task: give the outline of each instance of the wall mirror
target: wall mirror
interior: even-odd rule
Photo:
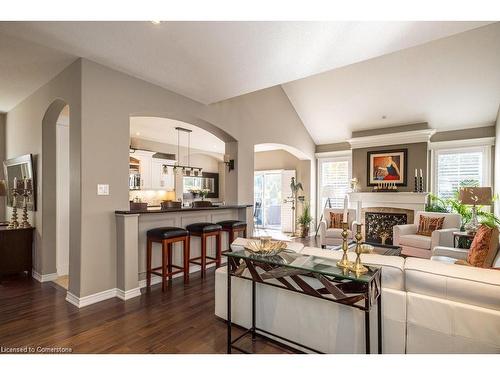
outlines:
[[[219,198],[219,173],[213,173],[203,172],[201,177],[199,176],[187,176],[183,177],[183,194],[184,198],[192,198],[190,191],[190,189],[209,189],[208,198]]]
[[[13,200],[12,189],[14,186],[14,177],[21,181],[26,178],[31,179],[33,192],[27,205],[27,209],[30,211],[36,211],[36,181],[33,166],[33,154],[27,154],[14,158],[3,161],[5,179],[7,187],[7,206],[13,207]],[[16,206],[21,209],[23,205],[23,197],[19,196],[18,197]]]

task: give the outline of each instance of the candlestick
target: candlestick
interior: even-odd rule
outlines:
[[[368,272],[368,268],[362,265],[360,258],[360,254],[362,253],[361,241],[362,239],[361,228],[361,224],[356,224],[357,229],[355,237],[356,241],[356,249],[355,251],[357,256],[355,261],[350,268],[350,270],[358,275]]]
[[[12,190],[12,198],[13,204],[11,220],[8,226],[8,229],[15,229],[19,227],[18,217],[17,212],[17,199],[18,193],[17,191],[14,187]],[[17,182],[17,180],[15,177],[14,181]]]
[[[419,183],[418,178],[416,175],[414,178],[414,192],[416,193],[420,191]]]
[[[31,228],[31,226],[28,220],[28,216],[27,209],[29,198],[31,194],[31,192],[27,187],[29,186],[26,184],[27,180],[25,178],[25,188],[22,195],[23,197],[23,206],[22,221],[20,225],[21,228]]]
[[[353,263],[349,261],[347,256],[348,246],[347,235],[348,237],[348,223],[344,221],[341,223],[342,229],[342,233],[341,231],[342,239],[342,247],[343,255],[340,261],[338,263],[337,261],[337,266],[344,269],[349,269],[349,268],[352,264]]]

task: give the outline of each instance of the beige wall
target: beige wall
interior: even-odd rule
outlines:
[[[207,106],[149,83],[80,58],[53,80],[38,90],[7,114],[6,139],[6,157],[12,157],[28,153],[38,155],[36,170],[39,177],[38,192],[39,209],[34,218],[37,228],[36,233],[35,270],[44,274],[55,272],[55,138],[55,115],[53,131],[49,126],[42,133],[42,123],[48,107],[59,97],[70,106],[71,221],[70,226],[70,291],[79,298],[116,287],[117,269],[115,210],[128,208],[129,115],[161,116],[188,122],[208,130],[226,142],[226,152],[236,158],[236,169],[225,176],[226,202],[231,203],[253,203],[254,145],[260,143],[282,143],[301,150],[313,159],[315,146],[280,86]],[[96,190],[97,184],[109,184],[110,196],[97,196]],[[52,170],[49,163],[53,157],[54,163]]]
[[[494,148],[494,163],[493,161],[494,169],[494,174],[493,178],[494,184],[494,192],[500,196],[500,146],[496,145]],[[500,105],[499,110],[497,116],[495,130],[496,140],[500,140]],[[494,210],[495,208],[495,214],[500,218],[500,202],[496,199]]]
[[[289,152],[282,150],[274,150],[272,151],[256,152],[254,158],[254,165],[255,171],[272,170],[284,169],[285,170],[295,170],[297,181],[302,183],[306,199],[310,199],[311,195],[311,185],[310,180],[311,171],[310,171],[312,162],[309,160],[300,160]],[[311,202],[311,206],[315,205],[315,201]]]
[[[30,153],[34,154],[35,160],[35,171],[37,179],[37,211],[29,218],[36,227],[35,234],[34,269],[41,274],[56,273],[56,122],[63,107],[68,104],[70,108],[70,164],[71,168],[70,185],[70,279],[69,288],[72,293],[79,295],[81,286],[80,272],[81,242],[80,178],[81,164],[80,136],[81,132],[81,61],[79,60],[68,67],[51,81],[20,103],[7,114],[5,143],[6,147],[6,158],[11,158]]]
[[[3,161],[5,160],[5,139],[6,117],[6,113],[0,113],[0,179],[4,179]],[[0,221],[6,221],[5,209],[6,197],[0,197]]]
[[[358,178],[361,191],[371,191],[373,187],[367,186],[367,153],[370,151],[376,151],[408,148],[408,155],[407,186],[403,186],[397,187],[399,191],[414,191],[414,172],[415,168],[423,170],[424,180],[424,184],[427,184],[428,178],[424,178],[427,176],[427,143],[423,142],[422,143],[406,144],[357,149],[352,149],[352,177]]]

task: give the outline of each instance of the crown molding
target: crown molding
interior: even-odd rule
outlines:
[[[461,148],[472,147],[491,146],[495,145],[495,137],[485,137],[481,138],[477,138],[457,140],[444,141],[434,142],[430,142],[429,149],[434,150],[444,149]]]
[[[348,141],[353,149],[366,148],[372,147],[414,143],[429,142],[431,136],[436,133],[436,129],[421,129],[423,130],[418,130],[385,134],[374,135],[372,136],[357,137],[349,139]]]

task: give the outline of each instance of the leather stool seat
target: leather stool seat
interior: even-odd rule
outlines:
[[[217,224],[206,222],[198,222],[200,223],[195,223],[187,225],[186,228],[190,233],[204,233],[216,231],[220,231],[222,228],[222,226]]]
[[[219,225],[223,227],[224,228],[230,229],[233,228],[246,227],[246,222],[237,220],[224,220],[226,221],[221,221],[217,223]]]
[[[162,227],[158,228],[155,228],[147,231],[147,236],[150,237],[158,238],[163,239],[168,239],[178,237],[188,236],[189,232],[186,230],[182,228],[176,227]]]

